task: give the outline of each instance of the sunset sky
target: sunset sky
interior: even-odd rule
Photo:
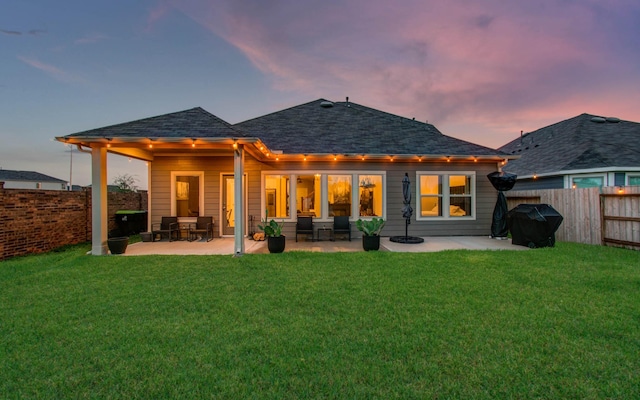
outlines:
[[[585,112],[640,122],[640,3],[636,0],[549,0],[515,1],[493,0],[339,1],[265,0],[87,1],[3,0],[0,23],[0,168],[35,171],[69,180],[69,151],[52,137],[200,106],[231,124],[320,98],[343,102],[347,95],[351,101],[392,113],[433,123],[443,134],[496,148],[525,133]],[[145,164],[110,155],[108,180],[127,172],[136,175],[140,187],[147,188]],[[90,184],[90,160],[87,154],[73,153],[73,184]]]

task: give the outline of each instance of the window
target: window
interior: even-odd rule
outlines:
[[[640,186],[640,175],[636,176],[629,176],[628,179],[628,185],[631,186]]]
[[[422,175],[420,178],[420,216],[427,217],[442,216],[442,199],[443,195],[442,188],[442,177],[438,175]]]
[[[321,177],[318,173],[314,175],[298,175],[296,181],[296,190],[297,212],[297,216],[307,216],[320,217],[321,213],[320,204],[321,206]]]
[[[436,217],[445,218],[451,218],[474,217],[475,174],[470,172],[454,172],[450,173],[433,174],[427,173],[418,173],[418,186],[417,190],[418,196],[417,215],[418,219],[427,219]]]
[[[380,217],[383,213],[383,175],[358,175],[359,187],[359,216],[372,216]]]
[[[386,174],[383,170],[370,173],[359,173],[351,171],[265,171],[262,173],[263,185],[263,212],[267,211],[270,217],[285,219],[293,221],[299,216],[312,216],[318,220],[332,221],[334,216],[348,216],[354,220],[358,218],[385,217],[386,211]]]
[[[269,218],[290,218],[290,175],[265,175],[265,207]]]
[[[198,217],[200,212],[199,207],[199,180],[197,176],[177,176],[175,184],[176,186],[176,193],[175,197],[176,201],[176,215],[179,217]]]
[[[594,177],[576,177],[572,178],[572,188],[581,188],[602,187],[604,184],[604,177],[600,176]]]
[[[449,217],[458,217],[472,215],[471,208],[472,201],[471,192],[471,177],[467,175],[449,175],[449,190],[450,198]]]
[[[204,215],[204,199],[203,192],[204,172],[171,171],[171,214],[180,217],[195,217]]]
[[[328,197],[329,217],[338,216],[351,216],[352,192],[352,175],[328,175],[327,179]]]

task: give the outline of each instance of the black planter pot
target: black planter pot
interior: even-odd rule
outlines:
[[[114,237],[107,240],[108,247],[111,254],[124,254],[126,250],[128,244],[129,238],[127,237]]]
[[[282,236],[275,237],[269,236],[267,240],[268,248],[270,253],[282,253],[285,249],[286,240],[284,235],[280,235]]]
[[[380,236],[376,235],[375,236],[371,236],[363,235],[362,238],[363,249],[366,251],[379,250],[380,244]]]

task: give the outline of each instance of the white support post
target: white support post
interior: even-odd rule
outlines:
[[[239,256],[243,255],[245,251],[244,240],[244,227],[245,223],[244,218],[243,175],[244,177],[244,153],[242,145],[238,145],[234,150],[234,217],[235,221],[234,232],[234,255]]]
[[[108,221],[107,188],[107,152],[105,147],[96,147],[91,149],[92,181],[92,249],[91,251],[92,255],[103,255],[107,254]]]

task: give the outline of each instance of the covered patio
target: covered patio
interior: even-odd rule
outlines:
[[[512,245],[510,240],[498,240],[487,237],[473,236],[454,236],[450,237],[426,237],[422,244],[406,244],[391,242],[388,237],[381,237],[381,251],[402,252],[434,252],[448,250],[529,250],[523,246]],[[211,242],[199,241],[190,242],[182,241],[140,242],[129,245],[126,251],[125,256],[148,255],[234,255],[235,238],[217,238]],[[351,241],[342,240],[330,241],[302,241],[296,242],[292,239],[287,240],[285,252],[297,251],[320,252],[363,252],[361,240],[358,238]],[[249,254],[269,254],[266,241],[256,241],[245,238],[245,252]]]

